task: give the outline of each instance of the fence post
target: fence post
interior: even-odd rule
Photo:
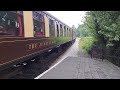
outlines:
[[[103,56],[104,54],[103,51],[103,47],[102,49],[102,62],[104,58]]]
[[[90,52],[91,57],[92,59],[92,53],[93,49],[92,48]]]

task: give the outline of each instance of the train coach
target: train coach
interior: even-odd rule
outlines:
[[[74,30],[64,23],[52,15],[45,11],[0,11],[0,70],[2,70],[11,66],[22,62],[38,55],[49,50],[51,50],[65,43],[74,41],[75,39],[75,34]]]

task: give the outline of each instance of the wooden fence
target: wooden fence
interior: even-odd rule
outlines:
[[[108,49],[96,48],[92,48],[90,52],[91,58],[97,58],[102,59],[102,61],[105,59],[109,60],[111,62],[120,67],[120,50],[116,49]]]

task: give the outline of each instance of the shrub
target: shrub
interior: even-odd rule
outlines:
[[[81,48],[86,50],[88,52],[91,48],[94,42],[96,41],[95,38],[94,38],[90,36],[88,37],[81,37],[79,44]]]

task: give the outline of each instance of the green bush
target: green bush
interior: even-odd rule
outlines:
[[[56,45],[59,45],[69,41],[73,38],[70,37],[56,37],[55,40]]]
[[[94,42],[96,41],[95,38],[88,36],[90,37],[81,37],[79,44],[81,48],[87,50],[85,51],[89,51],[91,48]]]

